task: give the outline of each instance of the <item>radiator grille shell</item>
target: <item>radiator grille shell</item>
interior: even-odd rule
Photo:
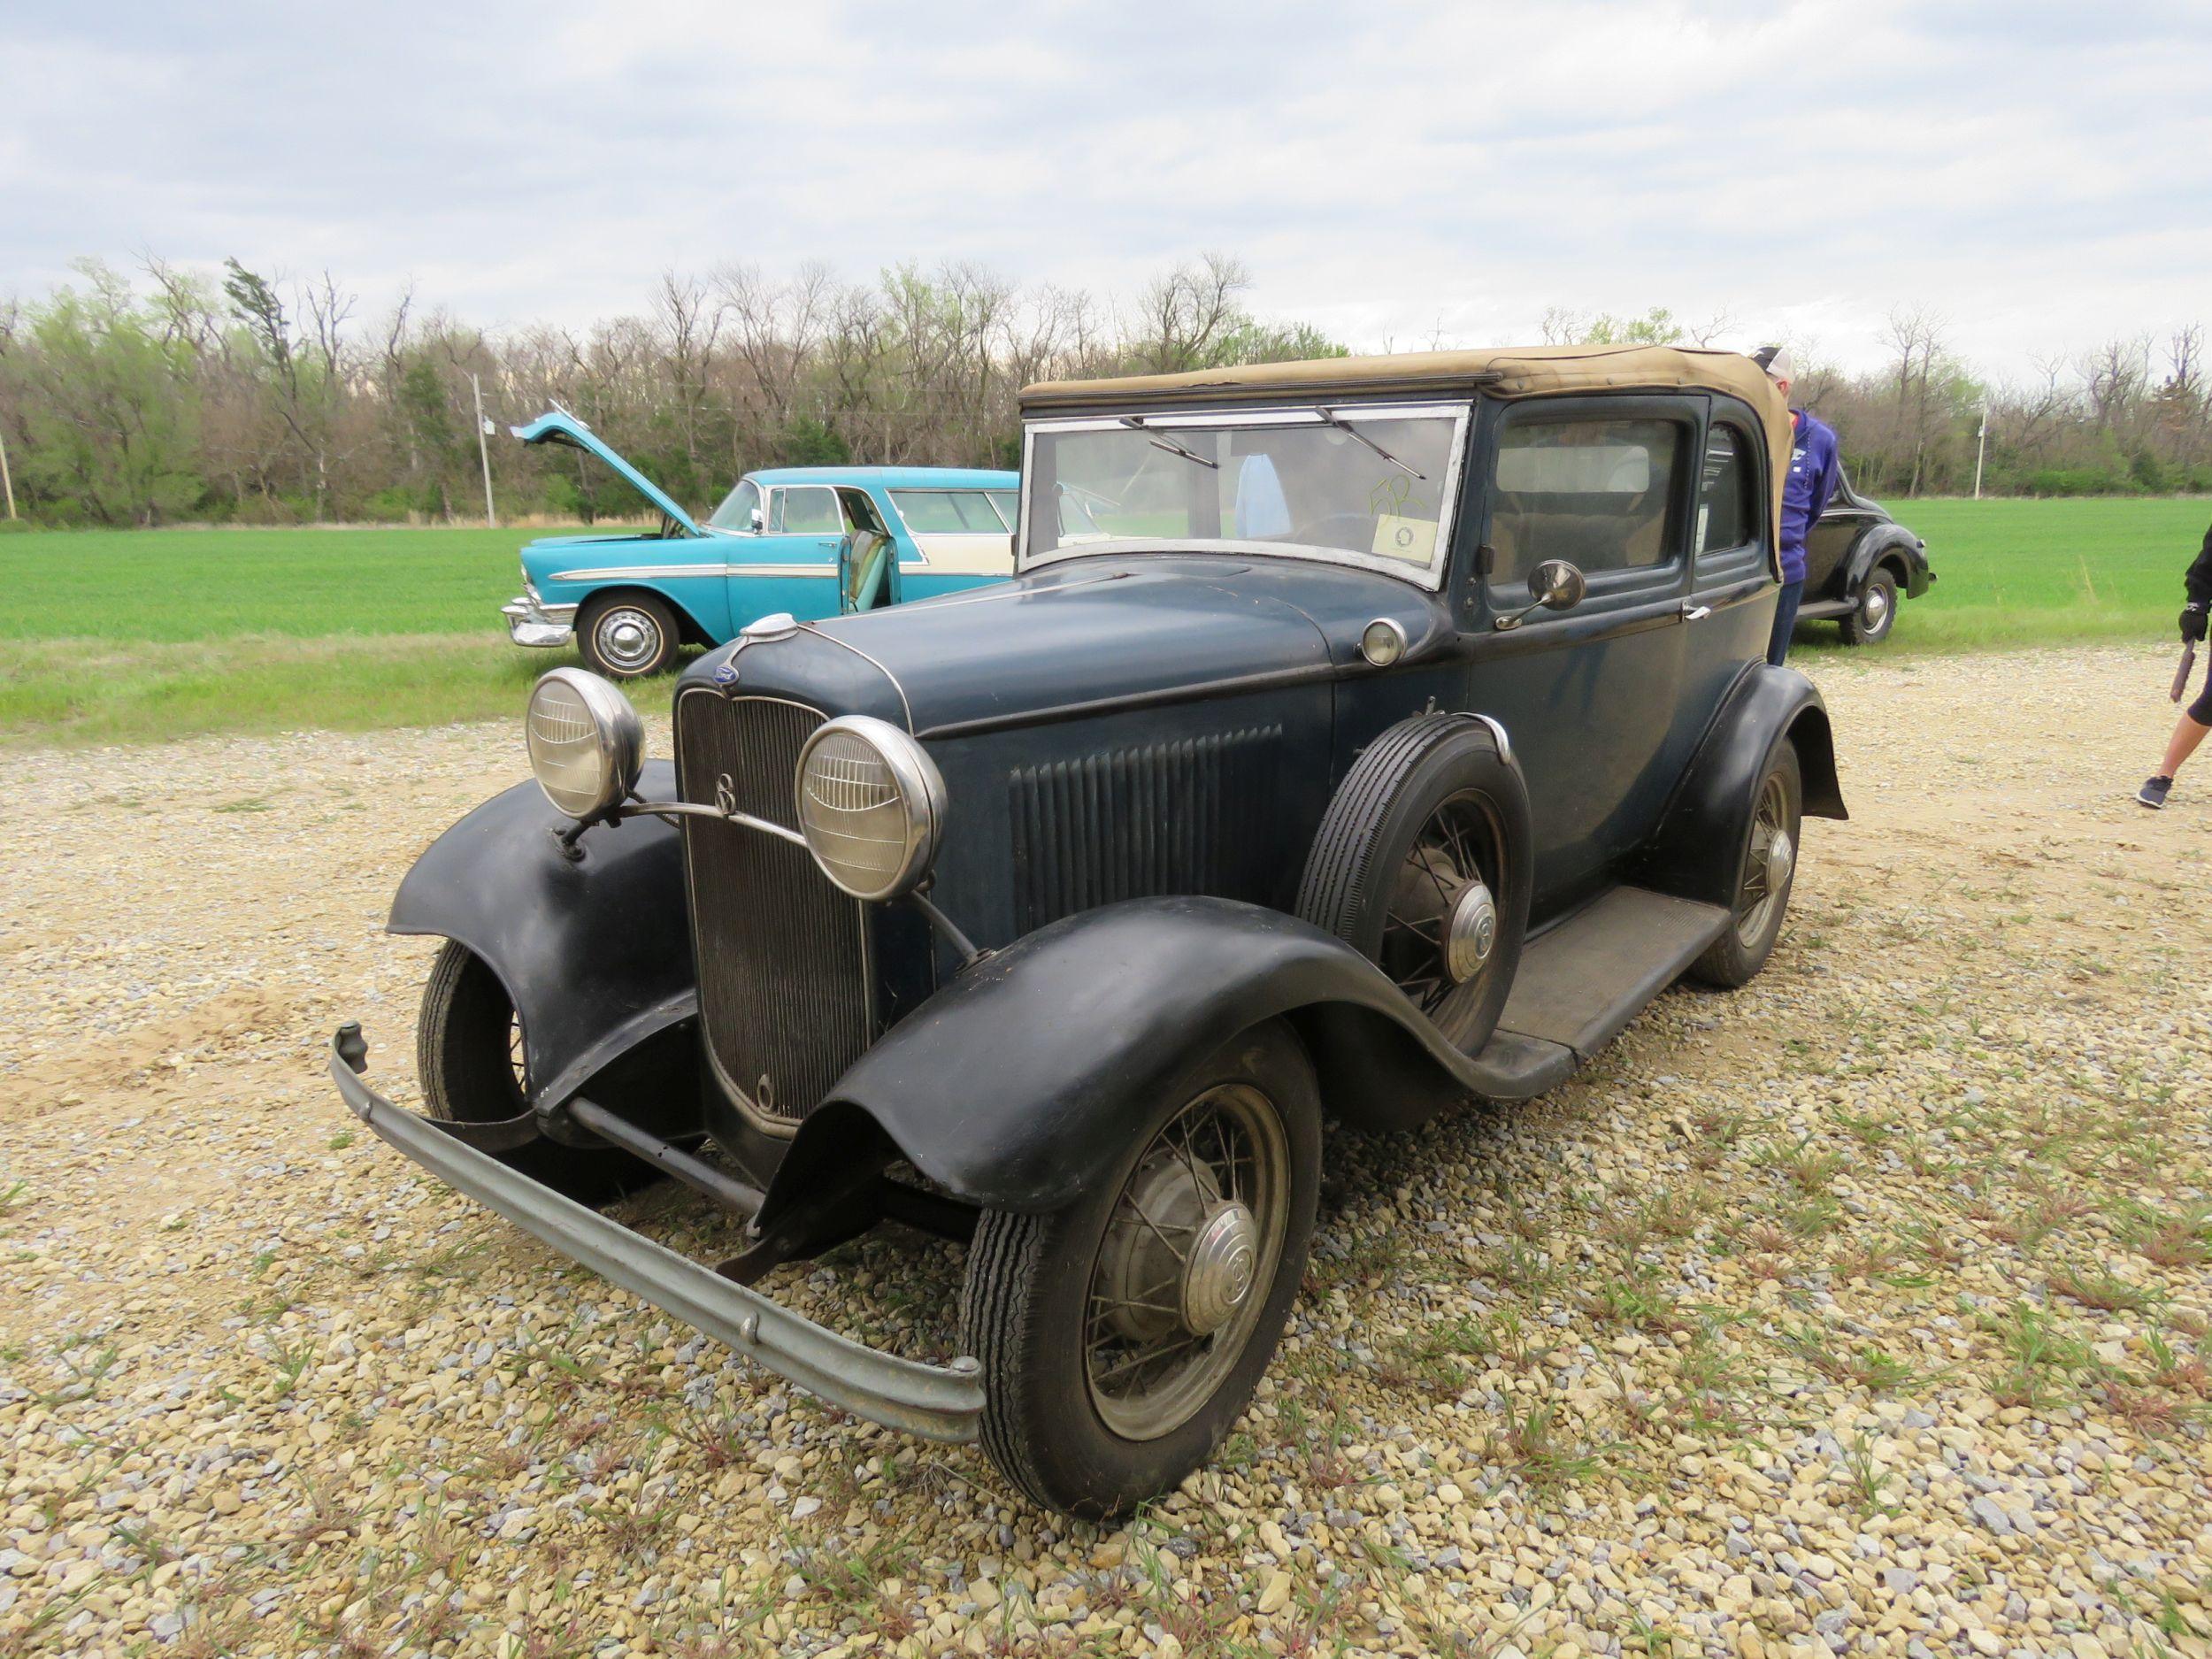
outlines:
[[[866,909],[827,880],[805,849],[765,833],[715,820],[685,817],[682,823],[703,1036],[712,1069],[730,1098],[764,1131],[789,1134],[877,1035],[873,972]],[[695,687],[680,695],[673,715],[680,792],[687,802],[725,806],[795,829],[794,782],[800,749],[826,717],[796,702]]]

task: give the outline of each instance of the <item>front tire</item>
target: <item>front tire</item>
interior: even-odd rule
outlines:
[[[1802,782],[1800,762],[1793,744],[1786,740],[1770,762],[1753,799],[1753,810],[1741,859],[1738,891],[1729,927],[1692,966],[1691,976],[1716,988],[1735,988],[1746,983],[1763,968],[1780,933],[1793,886],[1801,822]]]
[[[435,960],[424,993],[418,1024],[418,1071],[429,1117],[449,1122],[497,1122],[518,1115],[528,1107],[519,1019],[511,996],[487,963],[457,941],[447,941]],[[596,1206],[651,1184],[657,1173],[630,1155],[611,1147],[572,1148],[541,1138],[520,1148],[493,1154],[498,1161],[577,1202]]]
[[[1303,1274],[1319,1186],[1320,1103],[1311,1065],[1294,1033],[1277,1020],[1253,1028],[1182,1074],[1137,1125],[1123,1158],[1069,1206],[1044,1216],[986,1210],[971,1245],[963,1295],[963,1347],[981,1361],[986,1397],[981,1440],[1005,1479],[1041,1508],[1107,1521],[1172,1488],[1206,1462],[1243,1409],[1274,1350]]]
[[[578,618],[578,639],[585,662],[595,672],[611,680],[638,679],[663,672],[675,661],[680,633],[670,606],[652,595],[635,593],[598,596],[587,603]]]
[[[1857,610],[1841,621],[1842,636],[1847,644],[1857,646],[1878,644],[1889,635],[1895,620],[1898,599],[1896,579],[1886,569],[1878,568],[1869,576],[1861,595]]]

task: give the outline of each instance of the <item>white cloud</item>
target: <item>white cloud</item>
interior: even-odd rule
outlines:
[[[1872,360],[1888,310],[1919,303],[1947,315],[1957,348],[2003,372],[2122,333],[2162,329],[2212,310],[2212,114],[2202,106],[2212,44],[2199,7],[1792,3],[1214,6],[734,5],[714,0],[437,7],[419,0],[325,13],[254,0],[207,18],[172,8],[35,5],[11,23],[9,96],[0,108],[0,290],[36,291],[81,254],[334,270],[380,303],[411,277],[423,298],[491,324],[638,310],[660,268],[740,259],[781,270],[818,257],[857,278],[895,262],[974,258],[1018,278],[1115,292],[1201,249],[1242,254],[1265,311],[1315,319],[1364,346],[1528,335],[1548,306],[1732,313],[1747,338],[1788,331],[1854,363]]]

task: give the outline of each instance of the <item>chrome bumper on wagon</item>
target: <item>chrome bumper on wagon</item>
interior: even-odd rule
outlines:
[[[560,1194],[458,1140],[432,1121],[398,1107],[370,1089],[360,1075],[367,1059],[356,1026],[344,1026],[330,1042],[329,1070],[348,1108],[387,1142],[452,1187],[490,1208],[566,1256],[831,1403],[863,1417],[933,1441],[969,1443],[978,1438],[984,1398],[977,1360],[963,1356],[944,1368],[885,1354],[822,1326]]]
[[[577,605],[542,605],[534,595],[525,594],[502,606],[502,614],[507,620],[511,638],[516,645],[536,648],[561,648],[572,640]]]

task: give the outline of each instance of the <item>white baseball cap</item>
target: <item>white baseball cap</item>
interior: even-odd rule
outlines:
[[[1778,382],[1789,382],[1793,380],[1793,363],[1786,346],[1776,346],[1764,349],[1755,354],[1755,360],[1760,362],[1770,378]]]

